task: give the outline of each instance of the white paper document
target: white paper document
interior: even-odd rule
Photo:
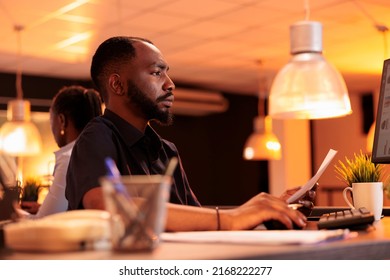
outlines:
[[[300,198],[316,184],[320,177],[326,169],[329,164],[337,153],[337,151],[330,149],[327,155],[323,161],[320,167],[315,175],[304,185],[296,192],[291,196],[287,199],[287,203],[292,203],[298,199]]]
[[[270,231],[262,230],[236,231],[198,231],[186,232],[164,233],[161,234],[161,239],[165,242],[180,242],[203,243],[224,243],[247,244],[279,245],[285,244],[314,244],[326,241],[332,241],[346,238],[350,236],[350,231],[347,229],[339,229],[335,230],[274,230]]]

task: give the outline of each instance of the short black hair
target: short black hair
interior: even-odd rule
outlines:
[[[118,71],[120,66],[121,66],[125,63],[128,63],[128,60],[134,58],[136,55],[136,51],[133,45],[133,43],[137,41],[141,41],[153,44],[150,40],[138,37],[122,36],[115,36],[117,37],[112,37],[104,41],[97,49],[92,59],[90,72],[92,80],[95,86],[102,96],[103,101],[107,101],[107,95],[106,90],[104,86],[104,81],[110,74]]]
[[[53,99],[51,107],[52,112],[56,114],[63,114],[67,119],[71,120],[77,130],[81,132],[88,122],[95,117],[102,114],[102,104],[101,99],[99,94],[96,90],[92,89],[88,89],[81,86],[75,85],[67,86],[60,89]]]

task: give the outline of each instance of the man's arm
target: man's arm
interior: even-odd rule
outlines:
[[[102,187],[95,187],[86,192],[84,196],[83,197],[83,205],[85,209],[96,209],[105,210],[105,206],[104,202],[103,191]]]
[[[242,205],[236,208],[219,210],[219,221],[221,230],[235,230],[252,229],[268,220],[278,220],[287,226],[287,228],[292,229],[294,223],[300,226],[305,226],[306,220],[305,216],[298,211],[290,209],[285,202],[280,199],[266,193],[260,193]],[[167,212],[166,231],[175,231],[218,230],[218,221],[217,212],[215,209],[167,203]],[[101,187],[97,187],[88,191],[83,198],[83,205],[85,209],[104,209],[104,203],[102,189]]]

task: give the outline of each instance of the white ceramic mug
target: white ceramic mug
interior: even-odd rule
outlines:
[[[380,220],[382,214],[383,206],[383,182],[371,182],[369,183],[353,183],[351,187],[346,187],[343,191],[343,197],[348,206],[352,208],[357,208],[364,207],[374,214],[375,220]],[[348,191],[352,193],[353,203],[350,202],[347,196]]]

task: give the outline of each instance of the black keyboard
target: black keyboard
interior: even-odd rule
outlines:
[[[318,229],[338,229],[342,228],[357,229],[365,229],[374,222],[374,215],[370,211],[363,207],[358,209],[349,209],[330,213],[322,214],[318,222]]]

